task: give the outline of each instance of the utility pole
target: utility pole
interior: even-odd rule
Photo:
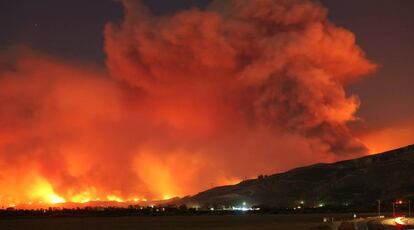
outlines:
[[[381,200],[378,200],[378,217],[381,216]]]
[[[411,214],[411,202],[409,199],[408,204],[408,215],[410,218]]]
[[[393,217],[395,217],[395,202],[392,203],[393,207]]]

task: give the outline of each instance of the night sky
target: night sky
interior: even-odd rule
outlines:
[[[322,0],[322,4],[328,9],[328,18],[335,26],[327,25],[321,36],[336,35],[316,52],[321,52],[322,73],[305,65],[285,64],[290,71],[279,73],[282,82],[259,79],[248,79],[278,68],[271,57],[278,52],[282,53],[281,63],[294,62],[289,55],[295,47],[287,51],[272,43],[288,44],[290,40],[274,31],[272,37],[258,29],[256,34],[237,24],[228,23],[223,30],[229,33],[216,34],[214,16],[186,10],[195,8],[210,11],[209,0],[143,0],[144,5],[150,9],[151,16],[145,15],[129,1],[130,16],[125,16],[122,1],[104,0],[12,0],[0,0],[0,66],[17,65],[15,73],[0,69],[0,123],[0,156],[0,165],[8,165],[6,173],[19,177],[25,161],[34,162],[33,171],[23,181],[35,180],[40,187],[46,187],[61,200],[78,200],[106,197],[110,200],[125,198],[138,191],[146,197],[157,199],[190,194],[214,185],[233,183],[260,173],[272,173],[311,163],[332,161],[389,150],[414,143],[414,0]],[[263,67],[258,64],[246,76],[246,83],[232,82],[238,77],[235,65],[255,60],[263,57]],[[301,57],[318,56],[300,36],[288,34],[298,45]],[[14,59],[15,47],[26,47],[32,51],[24,53],[20,63]],[[308,20],[327,21],[319,5],[311,7],[316,17]],[[365,55],[360,54],[350,37],[341,28],[351,31]],[[338,79],[326,81],[324,71],[337,73]],[[240,31],[248,35],[240,39],[227,35]],[[270,16],[256,15],[264,20],[260,25],[266,28]],[[4,180],[0,171],[0,186],[14,186]],[[340,53],[336,56],[327,51],[330,45]],[[286,23],[281,31],[299,28]],[[305,34],[311,38],[318,36],[317,29]],[[118,178],[134,178],[134,186]],[[191,27],[194,22],[201,24],[202,32]],[[199,36],[198,31],[203,35],[187,41],[188,47],[182,41],[191,36]],[[357,80],[350,85],[345,78],[350,76]],[[244,13],[255,14],[246,10],[235,13],[245,17]],[[216,43],[209,43],[205,36],[211,36]],[[233,51],[243,59],[237,59],[230,55]],[[302,17],[304,28],[311,25]],[[342,50],[341,41],[349,46]],[[229,44],[238,48],[226,50]],[[256,47],[258,51],[250,50],[245,47]],[[214,172],[206,175],[205,168]],[[307,75],[317,80],[308,81]],[[9,203],[14,202],[13,198],[7,198]],[[227,41],[222,44],[222,34]],[[94,187],[87,187],[92,180]],[[268,42],[255,42],[262,39]]]

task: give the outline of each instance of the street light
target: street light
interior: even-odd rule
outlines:
[[[402,200],[398,200],[392,203],[393,205],[393,215],[395,218],[395,205],[397,204],[401,204],[399,205],[403,204],[403,201]]]

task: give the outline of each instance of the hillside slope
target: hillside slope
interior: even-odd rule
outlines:
[[[242,202],[247,202],[252,205],[265,205],[277,207],[292,207],[304,200],[309,207],[328,204],[333,205],[351,204],[356,205],[367,203],[375,203],[377,199],[388,200],[414,197],[414,145],[378,154],[351,160],[342,161],[330,164],[320,164],[294,169],[287,172],[244,181],[236,185],[217,187],[200,193],[194,196],[185,198],[180,201],[190,205],[236,205]]]

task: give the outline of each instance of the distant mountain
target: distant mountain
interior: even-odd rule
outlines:
[[[318,164],[291,170],[287,172],[268,176],[260,176],[256,179],[247,180],[235,185],[217,187],[200,193],[191,197],[183,198],[180,202],[189,205],[209,206],[218,205],[234,206],[246,202],[250,205],[265,205],[275,207],[290,207],[301,206],[314,207],[328,205],[351,205],[355,206],[374,205],[378,199],[391,201],[395,199],[401,199],[414,198],[414,145],[378,154],[351,160],[342,161],[330,164]]]

